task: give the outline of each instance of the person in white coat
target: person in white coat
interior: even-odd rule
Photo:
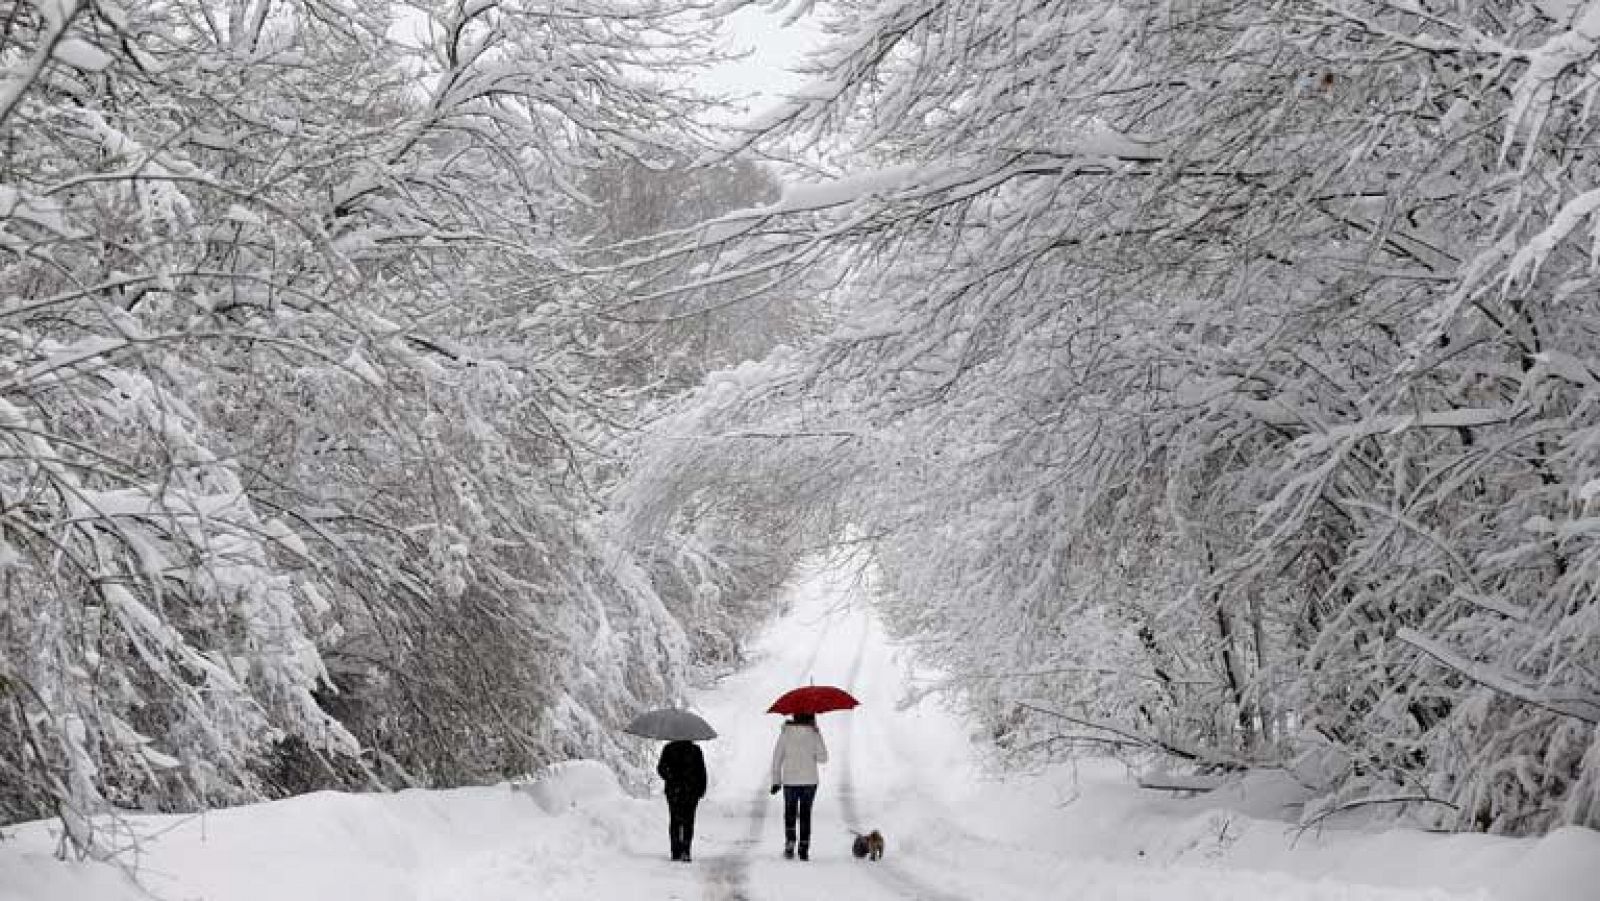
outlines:
[[[811,826],[811,813],[819,779],[819,766],[828,760],[827,748],[812,714],[795,714],[782,728],[773,753],[771,793],[776,794],[781,787],[784,793],[785,858],[794,858],[797,850],[800,860],[808,860]]]

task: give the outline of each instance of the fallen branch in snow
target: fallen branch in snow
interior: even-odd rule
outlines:
[[[1325,820],[1340,813],[1367,806],[1390,804],[1419,803],[1430,803],[1444,806],[1454,810],[1458,809],[1457,805],[1450,802],[1424,795],[1408,795],[1406,796],[1384,796],[1356,799],[1325,810],[1298,826],[1296,830],[1295,842],[1307,831],[1317,826]]]
[[[1062,666],[1030,670],[1000,671],[963,676],[963,681],[1023,678],[1036,678],[1068,674],[1102,675],[1170,685],[1210,686],[1217,684],[1211,679],[1174,679],[1168,675],[1142,673],[1122,668],[1079,666]],[[954,685],[956,680],[950,679],[947,684]]]
[[[1143,743],[1121,738],[1081,734],[1056,734],[1013,749],[1009,752],[1008,756],[1024,755],[1059,743],[1080,743],[1103,746],[1118,750],[1128,748],[1141,749],[1146,747]]]
[[[1141,775],[1137,780],[1138,788],[1161,791],[1202,793],[1217,789],[1227,782],[1225,778],[1212,775],[1188,775],[1157,772]]]
[[[1015,704],[1020,708],[1060,719],[1093,729],[1104,731],[1120,737],[1141,746],[1158,750],[1169,755],[1194,762],[1237,769],[1246,769],[1249,765],[1241,761],[1217,755],[1204,749],[1183,747],[1170,741],[1138,733],[1116,724],[1092,718],[1076,716],[1018,700]]]

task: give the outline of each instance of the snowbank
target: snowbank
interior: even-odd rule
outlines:
[[[651,875],[617,871],[614,847],[645,840],[635,831],[657,832],[657,805],[625,797],[607,766],[587,760],[556,765],[527,783],[437,791],[414,790],[381,796],[325,792],[194,816],[133,816],[127,822],[140,838],[141,852],[127,856],[128,875],[99,863],[64,863],[54,859],[55,829],[51,822],[29,823],[8,831],[10,839],[0,845],[0,901],[149,901],[127,879],[133,874],[160,898],[188,901],[430,901],[469,897],[477,901],[525,901],[530,886],[538,886],[541,898],[593,898],[595,889],[614,882],[618,897],[631,897]]]
[[[1564,827],[1540,839],[1494,882],[1494,895],[1497,901],[1591,901],[1600,896],[1600,831]]]
[[[573,760],[552,765],[531,781],[518,787],[527,792],[545,813],[555,815],[568,812],[581,806],[597,806],[623,799],[623,793],[615,773],[603,763],[586,760]]]
[[[1502,901],[1593,901],[1600,896],[1600,832],[1567,828],[1537,840],[1470,834],[1443,834],[1394,827],[1386,821],[1345,816],[1304,831],[1293,823],[1302,791],[1286,776],[1264,772],[1189,798],[1138,788],[1138,778],[1113,761],[1085,761],[991,784],[975,828],[989,835],[1034,834],[1060,854],[1114,862],[1136,862],[1163,867],[1195,867],[1281,873],[1301,878],[1407,889],[1435,888]]]

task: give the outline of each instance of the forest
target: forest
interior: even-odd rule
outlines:
[[[575,756],[605,760],[637,776],[644,760],[616,732],[629,716],[736,666],[794,567],[818,552],[849,553],[870,576],[888,624],[946,676],[939,686],[981,722],[1001,766],[1090,752],[1161,760],[1204,774],[1287,768],[1317,793],[1304,818],[1371,805],[1402,809],[1436,829],[1536,835],[1566,824],[1600,828],[1600,559],[1600,3],[1543,0],[0,0],[0,771],[0,824],[55,816],[77,854],[114,854],[106,813],[196,810],[312,791],[482,784]],[[805,88],[736,124],[690,77],[720,59],[718,19],[749,6],[816,22],[827,38],[804,62]]]

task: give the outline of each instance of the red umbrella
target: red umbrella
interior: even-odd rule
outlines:
[[[769,713],[788,715],[808,713],[813,714],[839,710],[846,710],[858,706],[859,702],[847,692],[837,687],[822,685],[811,685],[792,690],[779,697],[768,710]]]

